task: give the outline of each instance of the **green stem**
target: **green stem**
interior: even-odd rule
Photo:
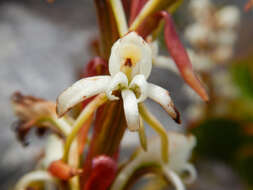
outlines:
[[[99,108],[96,114],[95,122],[94,127],[93,133],[87,156],[84,163],[83,168],[83,172],[82,181],[84,185],[87,179],[88,179],[92,169],[91,165],[93,158],[99,155],[106,155],[112,157],[117,161],[117,155],[122,138],[126,128],[126,123],[124,115],[123,105],[122,100],[118,101],[112,101]]]
[[[142,117],[150,126],[151,127],[157,132],[160,137],[161,141],[161,150],[162,158],[165,163],[167,163],[169,159],[169,143],[167,133],[162,124],[152,115],[142,103],[140,103],[139,106],[139,111]]]
[[[165,10],[169,7],[173,5],[179,1],[177,0],[149,0],[143,8],[132,24],[129,29],[130,31],[134,31],[142,24],[145,19],[152,15],[156,12],[158,11]]]
[[[65,163],[68,159],[68,156],[71,145],[77,134],[83,125],[89,118],[95,110],[107,101],[107,98],[105,94],[100,94],[91,102],[86,106],[80,114],[75,122],[71,132],[68,136],[65,145],[64,150],[63,161],[65,161]]]
[[[122,3],[120,0],[109,0],[112,8],[117,25],[119,33],[121,37],[125,35],[128,31],[127,19],[126,18]]]
[[[143,120],[140,116],[140,126],[138,131],[140,143],[142,148],[143,148],[144,151],[147,151],[147,139],[144,126],[143,121]]]
[[[66,136],[70,133],[71,129],[71,126],[66,122],[64,118],[57,118],[57,116],[56,116],[52,118],[52,122],[54,123],[57,128],[58,129]]]
[[[79,166],[80,157],[79,155],[78,142],[76,137],[75,140],[74,140],[70,149],[70,152],[68,160],[68,165],[74,168],[78,168]],[[80,177],[78,176],[74,176],[76,177],[71,178],[69,182],[70,190],[80,190]]]

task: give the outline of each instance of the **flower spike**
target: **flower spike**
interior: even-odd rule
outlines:
[[[199,80],[195,75],[189,58],[178,36],[174,27],[173,22],[171,16],[165,11],[160,12],[160,13],[163,17],[165,21],[165,26],[164,35],[167,48],[176,64],[182,76],[188,85],[195,90],[195,91],[204,101],[208,101],[209,98],[205,90],[202,86]]]

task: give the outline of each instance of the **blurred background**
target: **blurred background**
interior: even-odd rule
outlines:
[[[98,34],[96,23],[95,11],[92,0],[57,0],[51,4],[41,0],[0,0],[0,132],[0,189],[6,190],[11,188],[17,179],[34,167],[35,161],[41,152],[39,146],[44,143],[37,138],[30,137],[31,145],[25,148],[16,140],[12,125],[16,119],[11,108],[10,97],[13,92],[17,91],[54,101],[61,91],[77,80],[84,66],[92,56],[90,49],[91,42]],[[224,190],[228,189],[233,190],[249,189],[253,187],[253,89],[253,45],[252,41],[253,31],[253,11],[244,12],[243,7],[247,1],[241,0],[228,0],[212,2],[219,8],[228,5],[236,5],[240,12],[240,21],[235,31],[236,39],[233,45],[234,50],[226,60],[213,61],[219,59],[212,54],[208,56],[212,63],[207,61],[209,65],[208,69],[202,69],[200,65],[195,65],[197,71],[211,93],[211,99],[209,104],[204,104],[194,97],[184,85],[182,79],[171,70],[154,67],[150,80],[168,89],[180,112],[183,122],[181,126],[175,125],[155,103],[147,102],[154,113],[168,129],[186,131],[193,133],[197,136],[198,145],[194,153],[193,160],[196,165],[199,174],[198,181],[188,188],[198,190]],[[187,47],[191,48],[199,54],[204,55],[214,49],[206,49],[195,44],[194,37],[187,35],[187,31],[192,24],[198,21],[191,14],[187,0],[175,15],[178,30]],[[126,133],[123,144],[123,158],[138,145],[138,137]],[[163,44],[162,37],[159,42],[162,48]],[[151,129],[147,135],[152,136]]]

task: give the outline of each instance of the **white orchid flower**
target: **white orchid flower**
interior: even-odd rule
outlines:
[[[163,107],[174,120],[178,119],[178,114],[174,107],[168,91],[156,85],[146,82],[151,72],[152,66],[152,53],[151,46],[138,35],[134,32],[131,32],[126,35],[114,43],[111,50],[111,54],[109,60],[109,71],[110,75],[96,76],[82,79],[73,84],[73,85],[64,91],[57,99],[57,113],[61,116],[73,107],[87,98],[103,93],[105,93],[107,98],[112,101],[115,100],[119,100],[119,97],[115,95],[114,91],[120,91],[123,103],[128,129],[132,131],[135,131],[139,129],[139,118],[138,103],[142,102],[147,98],[151,98]]]
[[[185,135],[178,133],[172,132],[168,132],[169,145],[168,150],[169,148],[169,162],[167,163],[163,162],[160,152],[160,147],[161,145],[158,138],[155,139],[148,144],[148,150],[147,152],[140,150],[133,160],[128,163],[120,172],[116,178],[112,186],[111,190],[118,190],[123,189],[127,182],[137,169],[143,166],[153,164],[161,168],[162,172],[167,179],[170,180],[177,190],[184,190],[185,188],[183,182],[187,183],[191,183],[195,180],[197,176],[197,172],[192,164],[188,162],[190,158],[192,150],[196,144],[196,138],[191,135]],[[188,172],[188,177],[181,180],[180,176],[185,172]]]

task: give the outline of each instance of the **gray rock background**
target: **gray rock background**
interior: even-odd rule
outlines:
[[[73,83],[77,78],[77,73],[91,57],[89,53],[88,46],[91,39],[95,37],[97,33],[96,26],[96,19],[92,0],[58,0],[53,4],[49,4],[42,0],[22,0],[12,1],[8,0],[4,1],[0,1],[0,109],[0,149],[1,153],[0,158],[0,189],[9,189],[22,174],[31,169],[34,165],[33,161],[38,155],[40,151],[34,144],[41,144],[39,140],[34,140],[32,145],[25,149],[16,141],[15,136],[10,127],[15,120],[9,100],[10,95],[14,92],[18,90],[25,94],[29,94],[51,100],[55,100],[58,94],[66,87]],[[200,177],[198,182],[194,185],[194,189],[205,190],[209,189],[222,190],[226,189],[235,190],[241,189],[240,183],[237,177],[225,166],[217,162],[214,168],[212,162],[200,167]],[[172,96],[179,108],[182,114],[188,102],[181,89],[182,80],[167,71],[158,69],[154,69],[150,80],[170,90]],[[241,33],[242,37],[238,46],[238,52],[244,53],[250,46],[249,39],[252,39],[252,25],[246,25],[252,22],[252,13],[243,14]],[[176,130],[183,130],[169,120],[164,112],[161,112],[159,106],[151,102],[147,102],[161,122],[165,125]],[[137,136],[127,133],[124,139],[124,145],[127,150],[131,150],[138,142]],[[209,182],[210,176],[214,179],[213,183]],[[148,134],[151,135],[153,131],[148,130]],[[234,0],[233,3],[239,3],[239,1]]]

